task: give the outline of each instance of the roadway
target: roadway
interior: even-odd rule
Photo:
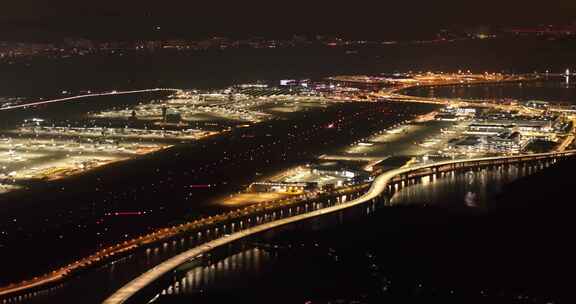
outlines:
[[[22,108],[26,108],[36,106],[69,101],[91,97],[111,96],[116,95],[125,95],[129,94],[150,92],[171,91],[178,92],[180,89],[162,88],[156,88],[152,89],[135,90],[127,91],[116,91],[100,93],[96,93],[80,95],[69,97],[48,100],[36,102],[31,102],[12,106],[4,107],[0,107],[0,111],[11,110]]]
[[[430,164],[399,168],[384,173],[375,178],[369,189],[365,194],[358,198],[345,203],[278,220],[249,228],[214,240],[193,248],[178,255],[156,266],[130,282],[116,292],[103,302],[105,304],[119,304],[124,303],[138,292],[174,269],[179,266],[194,258],[207,253],[215,248],[238,240],[261,232],[285,225],[336,212],[369,202],[378,197],[386,190],[389,183],[394,177],[415,171],[440,166],[479,162],[488,162],[492,161],[521,159],[526,157],[539,158],[553,157],[559,155],[576,155],[576,149],[562,153],[546,153],[527,155],[490,157],[462,160],[437,162]]]
[[[570,119],[572,123],[572,127],[569,131],[569,133],[556,150],[556,151],[560,152],[564,151],[570,147],[570,146],[574,141],[576,137],[575,138],[576,126],[576,117],[572,116],[571,115]]]
[[[575,136],[574,134],[571,134],[567,136],[558,147],[556,150],[556,151],[560,152],[564,151],[574,142]]]

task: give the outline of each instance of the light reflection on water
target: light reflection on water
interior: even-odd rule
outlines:
[[[472,207],[485,208],[492,197],[500,192],[503,186],[521,177],[528,175],[533,169],[527,168],[512,166],[508,168],[497,170],[484,170],[477,172],[455,173],[451,173],[444,177],[437,179],[431,183],[423,183],[407,187],[396,193],[391,200],[391,205],[431,205],[451,207]]]
[[[567,84],[564,78],[552,77],[547,80],[521,83],[508,83],[488,85],[463,85],[451,86],[421,87],[407,90],[406,94],[411,95],[426,97],[451,98],[499,100],[508,98],[522,100],[543,100],[555,102],[566,102],[576,104],[576,77],[572,77],[570,82]]]
[[[224,258],[211,262],[199,265],[195,262],[181,266],[178,271],[178,275],[174,277],[172,283],[160,291],[157,296],[166,295],[191,294],[202,293],[206,288],[212,291],[226,289],[234,289],[244,287],[249,287],[249,280],[259,275],[273,264],[275,258],[274,254],[266,250],[257,247],[253,247],[248,249],[243,249]]]
[[[521,167],[511,166],[507,168],[456,173],[452,173],[432,181],[425,178],[422,183],[406,187],[397,192],[390,201],[390,205],[419,205],[424,204],[430,206],[476,208],[481,210],[488,207],[489,200],[500,192],[505,185],[519,178],[534,173],[535,169],[528,167]],[[287,260],[294,259],[291,255],[278,255],[274,250],[268,251],[257,246],[256,248],[245,249],[208,264],[199,266],[183,266],[183,268],[190,267],[186,272],[173,276],[170,284],[156,291],[158,297],[165,295],[179,294],[192,295],[200,293],[209,294],[215,292],[230,290],[237,288],[253,288],[253,280],[260,278],[283,276],[275,270],[275,265]]]
[[[298,263],[290,254],[278,256],[277,251],[259,245],[253,246],[249,245],[242,249],[226,250],[215,258],[211,258],[201,265],[183,265],[181,271],[151,291],[152,295],[163,293],[194,295],[200,293],[209,294],[220,291],[229,291],[238,288],[252,289],[255,281],[269,279],[275,282],[274,278],[282,275],[278,269],[280,263],[287,260],[291,263]],[[505,169],[486,170],[475,172],[449,174],[441,178],[434,179],[424,178],[420,184],[409,186],[396,193],[390,201],[391,205],[422,205],[483,210],[489,207],[490,198],[499,193],[503,186],[520,177],[528,175],[535,170],[528,168],[511,166]],[[49,292],[50,297],[32,297],[20,303],[52,303],[55,296],[66,299],[81,298],[87,288],[95,289],[94,282],[126,282],[131,278],[122,270],[126,263],[135,263],[142,269],[146,269],[179,252],[194,245],[193,241],[187,237],[181,240],[167,242],[147,250],[144,254],[124,258],[114,265],[102,268],[93,272],[90,280],[71,281],[67,287]],[[329,228],[346,221],[339,212],[334,218],[329,217],[310,223],[317,229]],[[99,288],[106,291],[98,293],[109,294],[118,287],[111,284],[98,284]]]

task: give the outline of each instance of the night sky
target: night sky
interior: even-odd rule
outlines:
[[[162,35],[168,36],[253,35],[278,35],[330,33],[361,37],[394,38],[425,34],[443,27],[464,27],[478,25],[535,25],[545,23],[572,23],[576,18],[576,0],[521,1],[514,0],[458,1],[449,0],[423,1],[346,1],[300,1],[224,1],[220,0],[202,1],[131,1],[111,0],[89,1],[55,0],[19,0],[3,2],[0,12],[1,36],[17,36],[23,33],[43,32],[58,35],[113,36],[139,36]],[[161,28],[160,33],[154,29],[158,24]]]

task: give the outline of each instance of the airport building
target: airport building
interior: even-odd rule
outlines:
[[[518,132],[506,132],[500,134],[496,136],[491,136],[486,138],[485,144],[485,150],[491,153],[511,153],[513,154],[520,153],[523,148],[527,145],[529,141],[522,141],[522,135]]]
[[[549,107],[549,102],[534,100],[530,100],[532,101],[528,101],[524,104],[528,107],[539,109],[545,109]]]
[[[554,129],[555,122],[552,120],[546,120],[501,120],[477,121],[469,125],[464,134],[480,136],[495,136],[504,133],[509,133],[518,132],[523,136],[532,138],[547,139],[551,139],[555,138],[555,127]]]
[[[436,120],[443,121],[456,121],[469,120],[475,118],[479,112],[479,109],[472,107],[453,107],[449,106],[441,110],[435,117]]]
[[[464,138],[450,142],[447,149],[459,153],[497,153],[516,154],[521,152],[532,140],[528,138],[523,138],[520,132],[515,131],[513,132],[506,131],[493,135],[470,135]]]
[[[254,192],[271,192],[291,194],[300,194],[306,191],[313,190],[317,188],[317,183],[280,182],[255,182],[250,185],[249,191]]]

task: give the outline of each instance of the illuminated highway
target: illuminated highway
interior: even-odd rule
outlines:
[[[530,81],[541,79],[545,75],[537,74],[518,75],[466,74],[439,74],[427,74],[424,80],[419,81],[415,83],[411,82],[407,83],[400,81],[398,85],[372,93],[376,98],[385,98],[394,101],[434,104],[441,105],[452,105],[462,107],[472,106],[481,107],[489,107],[504,110],[522,110],[526,111],[531,110],[524,107],[495,103],[488,100],[476,100],[470,99],[462,100],[451,98],[451,99],[428,97],[422,97],[407,95],[403,93],[405,90],[417,87],[430,86],[463,85],[474,85],[515,82]]]
[[[1,111],[32,107],[37,106],[49,104],[69,101],[91,97],[97,97],[119,95],[124,95],[138,93],[152,92],[171,91],[176,92],[180,91],[179,89],[163,88],[156,88],[152,89],[148,89],[127,91],[116,91],[101,93],[95,93],[75,96],[55,99],[48,100],[36,102],[32,102],[18,105],[4,107],[0,107]]]
[[[569,133],[559,146],[556,149],[556,151],[560,152],[564,151],[570,147],[570,146],[574,141],[576,137],[575,135],[576,125],[576,117],[573,116],[569,118],[572,123],[572,127],[569,131]]]
[[[524,159],[542,159],[551,158],[559,156],[571,156],[576,155],[576,150],[572,150],[564,153],[547,153],[528,155],[479,158],[475,159],[439,162],[426,165],[400,168],[386,172],[376,178],[366,193],[360,197],[345,203],[277,220],[256,226],[228,235],[222,237],[186,251],[158,265],[132,281],[119,290],[102,303],[107,304],[117,304],[124,303],[135,294],[177,267],[198,256],[207,253],[215,248],[257,233],[288,224],[332,213],[365,203],[372,201],[384,193],[393,178],[413,172],[429,168],[435,167],[472,164],[480,162],[485,163],[504,161],[521,161]]]

